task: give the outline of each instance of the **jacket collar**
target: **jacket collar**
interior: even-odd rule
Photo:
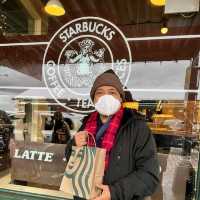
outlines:
[[[145,119],[145,117],[136,111],[137,110],[125,108],[122,120],[120,127],[119,132],[116,137],[116,142],[117,142],[121,134],[122,135],[125,132],[121,131],[130,123],[134,123],[135,121],[140,120],[144,121]]]

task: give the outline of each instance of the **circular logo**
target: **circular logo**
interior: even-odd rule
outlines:
[[[83,17],[71,21],[63,26],[54,34],[46,48],[43,60],[43,78],[48,89],[53,98],[62,106],[71,111],[83,113],[87,113],[94,110],[94,108],[89,96],[89,93],[94,81],[98,75],[109,69],[113,69],[120,79],[123,85],[126,85],[130,74],[132,60],[130,48],[125,36],[117,26],[106,20],[98,17]]]

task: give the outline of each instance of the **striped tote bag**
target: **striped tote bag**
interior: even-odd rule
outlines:
[[[73,146],[71,155],[66,167],[63,178],[61,183],[60,190],[68,194],[86,199],[91,199],[96,197],[100,195],[101,191],[96,187],[97,184],[101,184],[103,180],[105,165],[106,150],[101,148],[93,147],[86,146],[80,147]]]

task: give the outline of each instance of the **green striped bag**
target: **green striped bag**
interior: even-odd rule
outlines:
[[[96,197],[100,195],[101,191],[96,187],[97,184],[101,184],[103,180],[104,171],[105,167],[105,162],[106,150],[100,148],[94,147],[90,147],[86,146],[80,147],[73,146],[72,148],[72,152],[68,163],[61,183],[60,190],[71,195],[76,196],[87,199],[91,199]]]

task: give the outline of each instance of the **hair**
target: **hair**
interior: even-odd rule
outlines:
[[[57,110],[54,114],[54,119],[57,121],[61,121],[63,118],[62,112],[58,111]]]

